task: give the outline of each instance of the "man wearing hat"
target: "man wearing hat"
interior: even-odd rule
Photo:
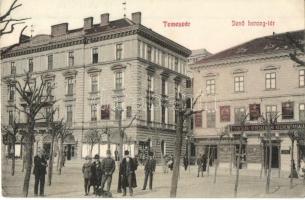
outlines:
[[[102,185],[102,190],[104,190],[104,186],[107,181],[107,187],[106,191],[109,192],[110,190],[112,179],[112,175],[115,170],[115,163],[114,159],[111,158],[111,151],[109,150],[106,151],[107,157],[103,159],[101,164],[101,168],[104,173],[102,177],[102,182],[101,187]]]
[[[91,185],[94,187],[94,194],[95,194],[97,189],[101,186],[102,175],[102,171],[101,164],[100,159],[99,161],[100,158],[98,154],[97,153],[94,157],[94,163],[93,161],[91,169],[92,173],[90,184]]]
[[[136,187],[137,187],[135,171],[135,165],[134,160],[130,157],[129,156],[129,152],[127,149],[124,153],[124,157],[125,156],[122,160],[120,164],[119,175],[119,181],[121,181],[121,186],[123,189],[123,196],[126,196],[126,187],[130,188],[129,189],[130,196],[134,195],[133,194],[133,188]]]
[[[156,161],[153,157],[153,152],[149,152],[149,157],[145,164],[145,169],[144,167],[145,172],[145,176],[143,188],[142,190],[145,190],[147,185],[148,178],[149,176],[149,189],[152,190],[153,176],[153,175],[155,171],[156,165]]]

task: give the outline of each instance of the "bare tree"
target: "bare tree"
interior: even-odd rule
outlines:
[[[301,66],[305,66],[305,61],[300,58],[300,57],[305,55],[304,40],[303,38],[303,41],[299,40],[297,40],[293,37],[291,33],[287,32],[289,33],[286,33],[286,37],[290,45],[292,45],[293,49],[293,52],[289,53],[289,55],[290,59]]]
[[[92,156],[92,153],[94,145],[99,144],[100,144],[101,136],[101,132],[96,128],[91,128],[91,130],[90,128],[84,138],[87,144],[89,145],[90,149],[89,154],[90,152],[90,156]]]
[[[13,18],[12,15],[11,15],[14,10],[23,5],[20,3],[18,3],[18,0],[14,0],[6,12],[3,13],[0,17],[0,24],[2,28],[0,30],[0,37],[6,34],[9,34],[13,32],[15,28],[15,26],[20,24],[24,24],[27,19],[30,19],[28,18],[22,18],[16,19],[18,18]]]
[[[26,198],[28,196],[28,192],[30,180],[32,166],[33,152],[33,146],[35,139],[35,130],[34,132],[36,121],[39,120],[38,115],[42,108],[49,106],[54,101],[51,97],[51,88],[47,86],[47,82],[42,75],[39,84],[36,79],[37,78],[33,78],[31,73],[26,73],[25,76],[24,83],[22,83],[18,80],[14,79],[11,80],[17,92],[22,99],[21,103],[21,107],[15,106],[18,110],[26,115],[26,130],[24,134],[25,156],[26,156],[25,160],[26,170],[23,187],[23,194]]]
[[[217,147],[220,147],[221,141],[224,136],[228,136],[227,128],[223,129],[225,130],[221,130],[219,138],[218,145]],[[214,179],[213,183],[215,184],[216,183],[217,171],[219,164],[219,156],[216,160],[215,170],[214,175]]]
[[[304,136],[305,130],[303,129],[291,129],[290,131],[289,129],[288,135],[291,141],[291,163],[290,178],[290,189],[293,188],[293,178],[298,178],[293,176],[296,174],[297,175],[295,164],[294,157],[294,146],[295,142],[298,142],[302,140],[305,140],[305,134]]]
[[[60,128],[58,136],[59,144],[59,154],[58,156],[59,164],[56,165],[59,167],[59,175],[61,175],[64,159],[64,141],[68,136],[72,134],[71,130],[70,129],[67,125],[67,124],[63,122],[63,120],[60,121],[61,125],[61,130]]]
[[[183,98],[181,93],[179,93],[176,102],[176,135],[174,155],[174,163],[172,176],[171,180],[171,184],[170,197],[176,197],[179,175],[179,170],[181,154],[182,149],[183,137],[183,126],[185,121],[190,117],[197,113],[201,113],[203,110],[194,111],[193,109],[199,99],[201,95],[197,96],[194,101],[190,109],[189,107],[188,109],[187,102],[189,98],[185,97],[184,96]]]
[[[11,154],[12,163],[11,168],[11,175],[14,176],[15,172],[15,147],[17,139],[17,136],[20,130],[20,125],[17,121],[16,123],[16,118],[14,117],[10,125],[6,126],[2,126],[2,136],[6,137],[7,144],[9,144],[10,145],[12,149],[11,149],[12,151],[10,152]]]
[[[244,131],[242,131],[239,136],[239,146],[237,158],[236,169],[236,176],[234,190],[234,195],[236,198],[238,189],[239,183],[239,172],[241,160],[242,147],[243,143]],[[249,114],[249,113],[242,116],[241,117],[240,123],[242,127],[245,127],[245,125],[247,118]]]

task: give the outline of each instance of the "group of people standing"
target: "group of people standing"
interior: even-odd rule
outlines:
[[[110,190],[112,180],[112,176],[115,170],[115,163],[114,159],[111,158],[111,154],[110,150],[107,150],[106,154],[107,156],[101,162],[99,155],[95,155],[94,157],[94,161],[92,163],[92,160],[90,156],[86,156],[86,161],[83,165],[82,169],[84,180],[85,195],[88,195],[90,191],[91,185],[93,188],[93,193],[96,194],[99,188],[103,191],[111,191]],[[105,182],[106,184],[106,189],[104,190]]]
[[[95,195],[99,190],[102,193],[106,191],[109,192],[111,186],[112,176],[115,170],[115,161],[111,158],[111,154],[110,150],[107,150],[107,157],[100,161],[99,155],[95,155],[94,162],[91,162],[91,158],[88,156],[86,157],[86,161],[83,166],[82,170],[84,178],[85,195],[88,195],[90,191],[90,187],[93,186]],[[133,196],[133,188],[137,187],[136,171],[138,167],[138,162],[136,158],[131,158],[127,149],[124,153],[124,157],[121,161],[119,165],[118,187],[117,190],[118,194],[123,192],[123,196],[126,196],[128,187],[129,196]],[[152,190],[153,176],[156,166],[156,161],[153,156],[153,152],[149,152],[149,158],[146,160],[144,169],[145,171],[145,175],[144,184],[142,190],[145,190],[149,178],[149,189]],[[107,183],[106,189],[104,190],[105,183]]]

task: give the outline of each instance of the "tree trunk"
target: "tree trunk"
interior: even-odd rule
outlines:
[[[25,151],[25,146],[26,145],[22,144],[23,153],[22,154],[22,168],[21,172],[25,172],[24,171],[26,160],[26,155],[25,157],[26,153],[27,152],[23,152]]]
[[[269,142],[268,140],[269,145],[268,143],[269,149],[269,153],[268,168],[267,178],[266,187],[266,192],[268,195],[270,187],[271,172],[271,168],[272,154],[272,148],[271,135],[269,127],[268,129],[268,138]]]
[[[230,158],[230,175],[232,175],[232,171],[233,159],[233,151],[234,147],[233,149],[232,141],[230,139],[230,155],[231,153]]]
[[[237,160],[236,171],[236,177],[234,191],[234,196],[237,197],[237,193],[239,182],[239,176],[240,160],[241,154],[242,144],[243,138],[242,140],[243,134],[242,132],[240,136],[239,147]]]
[[[15,141],[13,141],[12,148],[12,162],[11,171],[11,175],[14,176],[15,172]]]
[[[53,163],[53,158],[54,154],[53,156],[54,148],[54,140],[55,138],[52,134],[52,138],[50,152],[49,162],[48,173],[48,185],[51,186],[52,179]]]
[[[107,149],[110,150],[111,148],[110,143],[110,139],[109,130],[107,130]]]
[[[213,181],[214,185],[216,182],[217,172],[219,164],[219,156],[218,156],[215,163],[215,167],[214,178],[214,183]],[[218,145],[216,148],[216,152],[217,150],[217,148],[220,147],[221,139],[220,137]]]
[[[211,153],[210,146],[208,146],[208,150],[207,161],[207,167],[206,165],[207,169],[207,176],[209,176],[210,160],[210,153],[211,155],[210,151]]]
[[[119,154],[119,159],[121,162],[123,155],[123,146],[124,134],[122,128],[122,112],[120,109],[119,114],[119,119],[118,124],[120,137],[120,141]]]
[[[183,128],[183,120],[182,113],[179,109],[179,113],[176,115],[178,119],[177,118],[176,131],[176,135],[175,150],[174,163],[172,176],[171,183],[170,197],[176,197],[177,191],[178,181],[179,173],[180,161],[182,146]]]
[[[100,144],[101,146],[100,142],[101,138],[99,138],[98,145],[98,154],[100,157]]]
[[[64,139],[63,136],[60,140],[60,162],[59,171],[59,175],[61,175],[63,165],[64,153],[64,146],[63,145]]]
[[[290,189],[294,188],[293,187],[293,183],[294,169],[293,164],[294,166],[294,154],[293,156],[294,148],[294,139],[292,139],[291,142],[292,145],[291,150],[291,168],[290,172],[291,170],[290,175]]]
[[[27,139],[25,143],[25,166],[26,168],[24,181],[23,188],[23,193],[24,197],[26,197],[28,196],[28,192],[29,188],[30,180],[32,165],[33,152],[34,132],[34,125],[29,125],[31,126],[29,129]]]

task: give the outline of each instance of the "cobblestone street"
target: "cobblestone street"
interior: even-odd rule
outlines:
[[[233,191],[235,180],[235,175],[230,176],[228,170],[220,168],[217,179],[217,183],[213,184],[214,167],[210,169],[210,176],[196,178],[196,167],[192,166],[190,171],[181,168],[177,197],[234,197],[234,193]],[[259,171],[242,170],[240,172],[240,183],[238,193],[238,197],[305,197],[305,186],[301,179],[294,179],[294,185],[291,190],[287,173],[281,172],[281,178],[276,177],[278,173],[274,170],[274,175],[271,180],[271,193],[267,195],[265,193],[265,177],[261,178],[259,176]],[[81,171],[82,162],[76,161],[67,161],[63,171],[62,175],[58,175],[55,165],[55,169],[51,187],[47,185],[45,187],[45,193],[47,197],[84,197],[83,181]],[[137,179],[138,187],[134,189],[134,197],[169,197],[171,173],[163,174],[161,166],[158,166],[154,178],[153,191],[146,190],[146,191],[141,190],[143,185],[144,178],[143,173],[144,173],[143,166],[140,166],[137,171]],[[24,175],[21,171],[21,163],[19,159],[16,164],[16,173],[13,178],[10,174],[10,164],[2,163],[2,190],[3,196],[13,197],[22,196],[22,188]],[[118,172],[116,169],[113,179],[111,191],[112,191],[114,197],[120,197],[123,195],[116,192],[118,176]],[[31,179],[31,184],[29,193],[29,197],[33,197],[33,188],[34,178],[32,174]],[[94,197],[91,190],[90,197]]]

